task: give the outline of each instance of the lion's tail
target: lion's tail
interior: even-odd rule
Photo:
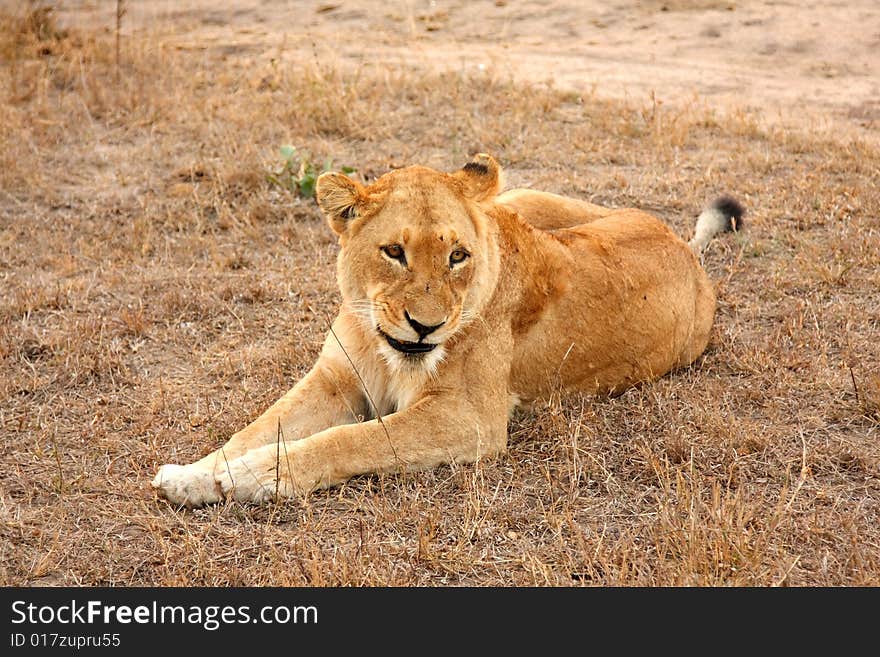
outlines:
[[[701,253],[706,246],[717,234],[723,232],[740,231],[743,225],[744,207],[736,200],[729,196],[722,196],[717,199],[701,213],[697,219],[694,236],[688,244],[697,254]]]

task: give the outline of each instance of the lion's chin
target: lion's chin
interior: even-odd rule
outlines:
[[[443,362],[445,355],[445,349],[443,344],[430,344],[431,348],[418,351],[396,349],[388,340],[383,338],[379,345],[379,353],[383,360],[395,371],[399,374],[411,375],[422,374],[432,374],[436,372],[438,366]]]

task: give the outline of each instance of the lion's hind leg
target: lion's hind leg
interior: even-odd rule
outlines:
[[[693,323],[689,338],[685,344],[674,367],[685,367],[691,364],[704,352],[708,344],[713,324],[716,304],[714,292],[711,284],[706,276],[701,271],[697,278]]]

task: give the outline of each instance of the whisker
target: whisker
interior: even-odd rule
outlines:
[[[486,321],[482,314],[471,311],[463,310],[461,316],[461,322],[462,326],[466,326],[474,321],[480,321],[486,327]]]

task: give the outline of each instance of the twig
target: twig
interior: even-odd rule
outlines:
[[[293,492],[297,491],[304,492],[297,484],[293,474],[293,470],[290,463],[289,454],[286,445],[287,442],[284,436],[280,421],[280,417],[279,419],[278,429],[280,437],[280,444],[283,446],[285,454],[285,459],[288,470],[288,477],[290,480],[290,485]],[[280,458],[277,454],[276,459]]]
[[[859,392],[854,374],[852,367],[848,365],[848,367],[850,373],[856,399],[856,404],[861,404]]]
[[[802,465],[799,479],[792,494],[785,507],[785,512],[788,512],[799,492],[806,481],[808,473],[806,449],[805,437],[801,433],[802,451]]]
[[[125,5],[125,0],[116,0],[116,29],[115,36],[116,63],[115,73],[116,83],[118,86],[120,79],[120,39],[121,21],[126,12]]]
[[[276,452],[276,461],[275,468],[276,472],[275,483],[275,493],[274,500],[277,505],[279,498],[280,471],[280,464],[281,425],[280,417],[277,420]]]
[[[390,437],[389,432],[384,422],[378,407],[375,402],[357,368],[336,334],[333,328],[329,317],[326,317],[330,332],[333,336],[351,365],[369,401],[372,406],[378,422],[382,426],[395,460],[402,467],[402,463],[398,456]]]
[[[225,452],[225,450],[221,447],[220,451],[223,456],[226,465],[227,473],[229,476],[232,486],[230,490],[234,490],[235,486],[234,478],[232,476],[231,469],[227,458]]]
[[[58,493],[64,493],[64,482],[62,466],[55,432],[53,430],[52,436],[52,440],[54,455],[58,470]]]

